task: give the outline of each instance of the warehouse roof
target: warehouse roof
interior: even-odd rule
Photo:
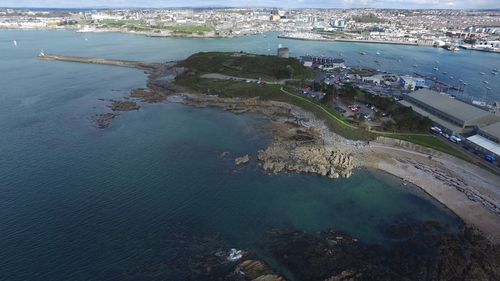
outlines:
[[[469,141],[493,153],[497,155],[500,155],[500,145],[494,142],[479,135],[475,135],[468,138],[466,139]]]
[[[430,89],[421,89],[414,92],[408,94],[408,96],[421,102],[426,104],[431,107],[437,110],[445,113],[455,118],[465,122],[477,119],[486,116],[491,115],[491,113],[476,107],[453,98],[448,95],[429,90]]]
[[[481,130],[482,131],[490,135],[496,137],[494,138],[500,139],[500,122],[497,122],[488,126],[482,127]]]
[[[433,121],[441,126],[450,130],[454,133],[461,133],[463,129],[463,128],[449,122],[420,108],[415,106],[408,102],[403,100],[402,99],[399,103],[407,107],[412,107],[412,110],[422,116],[430,118]]]

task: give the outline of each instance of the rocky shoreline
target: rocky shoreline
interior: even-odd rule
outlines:
[[[257,157],[265,171],[275,174],[283,172],[298,173],[311,173],[332,178],[349,178],[358,165],[351,152],[343,149],[341,144],[326,144],[321,132],[312,127],[306,128],[304,124],[310,122],[309,117],[296,107],[285,103],[264,101],[256,98],[247,99],[231,98],[222,98],[215,96],[184,94],[186,104],[198,107],[218,107],[236,114],[248,112],[259,112],[270,119],[273,138],[271,143],[266,149],[258,151]]]
[[[184,104],[197,107],[216,107],[238,114],[249,112],[259,112],[268,118],[273,135],[272,141],[268,147],[258,152],[257,157],[262,168],[269,173],[289,172],[294,173],[311,173],[332,178],[349,178],[357,167],[370,167],[386,171],[404,180],[415,184],[448,207],[468,224],[475,226],[485,233],[490,240],[496,243],[500,242],[499,194],[494,189],[499,180],[496,175],[470,172],[466,169],[459,169],[462,164],[477,172],[474,167],[469,167],[467,163],[453,157],[439,154],[433,155],[432,160],[427,155],[405,148],[393,145],[374,142],[370,144],[362,142],[347,140],[330,131],[323,122],[310,113],[290,104],[272,101],[265,101],[258,98],[222,98],[214,95],[194,94],[174,83],[177,76],[185,72],[185,68],[176,67],[175,61],[162,64],[150,64],[147,68],[141,67],[148,76],[147,88],[133,90],[125,103],[117,103],[116,109],[136,107],[127,100],[131,98],[141,102],[152,103],[162,102],[171,98],[182,101]],[[113,112],[98,115],[97,124],[99,128],[105,128],[119,113]],[[427,162],[425,167],[417,163],[408,163],[417,156],[420,163]],[[435,172],[440,169],[450,176],[444,178]],[[455,179],[453,183],[447,184],[447,179]],[[403,160],[398,162],[398,157]]]

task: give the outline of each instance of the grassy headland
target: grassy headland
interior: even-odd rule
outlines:
[[[349,139],[362,140],[373,139],[373,134],[357,126],[335,111],[325,106],[316,100],[299,95],[292,87],[277,84],[249,82],[244,79],[229,79],[225,80],[204,78],[200,76],[209,73],[217,73],[230,76],[254,79],[262,78],[266,81],[277,81],[283,79],[309,79],[314,77],[314,72],[306,68],[296,59],[288,59],[271,56],[255,55],[240,53],[198,53],[179,63],[178,65],[190,69],[184,74],[177,77],[176,83],[198,93],[217,95],[221,97],[240,97],[251,98],[258,97],[263,100],[280,101],[295,105],[313,113],[324,121],[335,132]]]
[[[205,52],[207,53],[199,53],[195,54],[178,64],[187,68],[199,75],[210,73],[217,73],[232,76],[256,79],[260,78],[266,81],[275,81],[283,79],[310,79],[314,77],[314,72],[306,68],[296,58],[280,58],[273,56],[258,55],[243,53]]]
[[[343,94],[347,99],[360,102],[370,102],[380,108],[385,108],[395,117],[396,123],[390,123],[378,128],[386,131],[373,131],[367,128],[359,121],[346,118],[327,104],[321,102],[298,93],[295,87],[288,86],[297,82],[311,79],[316,75],[313,71],[303,66],[297,59],[291,58],[287,59],[269,56],[240,53],[205,52],[195,54],[177,64],[188,69],[185,73],[176,78],[176,84],[187,88],[194,92],[215,95],[222,97],[238,97],[251,98],[258,97],[263,100],[280,101],[295,105],[314,114],[323,120],[331,130],[346,138],[356,140],[372,140],[379,135],[404,140],[440,151],[471,162],[470,158],[440,139],[425,133],[426,128],[430,125],[430,120],[416,116],[408,109],[402,109],[392,100],[365,93],[349,85]],[[232,77],[228,79],[214,79],[201,77],[210,73],[216,73]],[[283,85],[271,83],[289,78],[289,83]],[[262,79],[263,84],[244,79]],[[240,77],[243,79],[233,78]]]

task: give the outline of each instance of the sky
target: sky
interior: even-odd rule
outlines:
[[[57,7],[61,8],[108,7],[159,7],[157,8],[169,7],[256,7],[306,8],[308,7],[321,8],[426,8],[485,9],[500,8],[500,0],[222,0],[120,0],[0,0],[0,7],[42,7],[53,8]]]

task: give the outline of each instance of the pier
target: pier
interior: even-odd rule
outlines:
[[[41,53],[37,56],[41,60],[59,61],[70,62],[91,64],[110,65],[114,66],[141,69],[148,71],[153,71],[158,69],[163,65],[160,63],[147,62],[141,61],[119,60],[107,59],[87,57],[69,56],[59,55],[50,55]]]

